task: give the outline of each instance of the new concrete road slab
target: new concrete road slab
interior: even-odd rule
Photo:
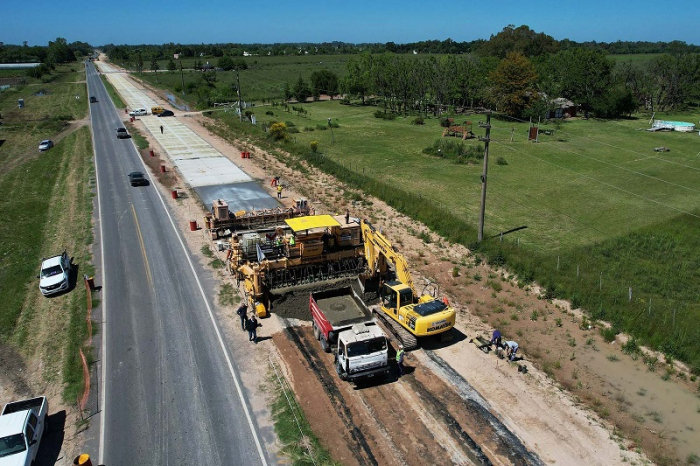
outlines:
[[[167,156],[189,186],[193,188],[205,206],[211,206],[216,199],[222,199],[227,202],[231,211],[272,209],[281,205],[276,199],[268,194],[263,188],[231,161],[176,118],[149,115],[137,117],[163,148]],[[124,100],[129,108],[147,108],[159,105],[115,68],[105,62],[96,62],[97,65]]]

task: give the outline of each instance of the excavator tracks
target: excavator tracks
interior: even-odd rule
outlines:
[[[405,350],[408,351],[418,348],[418,341],[416,337],[403,327],[399,323],[388,317],[382,312],[378,310],[373,306],[371,309],[378,319],[380,325],[387,335],[390,334],[401,343]]]

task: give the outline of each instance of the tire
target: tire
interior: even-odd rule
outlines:
[[[322,336],[320,340],[321,346],[324,352],[329,353],[330,353],[331,349],[330,344],[326,341],[325,337]]]
[[[44,433],[49,433],[51,429],[50,420],[48,414],[49,413],[46,413],[44,419]]]
[[[336,365],[336,370],[341,380],[346,381],[347,381],[347,377],[348,378],[346,373],[342,371],[342,369],[339,363],[337,364]]]
[[[321,334],[320,330],[316,325],[314,321],[313,325],[313,329],[315,338],[318,340],[320,340],[321,336]]]

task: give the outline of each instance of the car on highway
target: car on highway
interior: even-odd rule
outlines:
[[[95,103],[97,102],[97,98],[94,96],[90,96],[90,103]]]
[[[133,110],[128,114],[131,116],[144,116],[148,114],[147,110],[144,108],[141,108]]]
[[[160,117],[163,117],[174,116],[174,112],[171,111],[166,109],[167,110],[162,110],[164,111],[156,116]]]
[[[128,132],[127,132],[126,128],[122,127],[120,127],[116,129],[116,134],[117,138],[121,139],[124,138],[128,138],[130,137]]]
[[[41,264],[39,277],[39,286],[41,293],[45,296],[49,296],[69,289],[70,285],[70,276],[72,267],[70,258],[65,250],[61,254],[51,257],[43,259]]]
[[[38,148],[40,151],[44,151],[48,150],[54,146],[54,143],[50,140],[45,140],[41,141],[38,147]]]
[[[131,186],[148,185],[149,183],[147,179],[143,173],[138,171],[134,171],[136,172],[132,172],[128,175],[130,182]]]

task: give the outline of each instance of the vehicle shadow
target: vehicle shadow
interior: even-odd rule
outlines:
[[[448,335],[441,334],[429,337],[423,338],[420,341],[421,347],[426,350],[436,350],[448,347],[459,343],[467,339],[467,335],[454,327],[448,332]]]
[[[36,466],[46,466],[55,465],[59,459],[62,450],[62,446],[65,436],[66,411],[63,410],[48,416],[48,424],[41,440],[36,459]]]

